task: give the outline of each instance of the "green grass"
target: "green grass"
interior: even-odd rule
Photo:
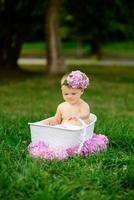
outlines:
[[[90,76],[91,84],[89,88],[82,97],[90,104],[91,112],[95,113],[98,117],[95,129],[95,133],[102,133],[108,136],[110,143],[107,151],[96,154],[98,155],[82,157],[76,156],[64,161],[48,161],[30,158],[27,151],[27,147],[30,142],[30,131],[27,123],[30,121],[35,121],[54,115],[57,106],[62,100],[60,90],[60,76],[50,76],[44,74],[26,73],[8,73],[1,72],[0,77],[0,135],[1,139],[0,150],[1,151],[0,164],[1,171],[0,176],[0,199],[5,200],[68,200],[121,200],[132,200],[134,196],[134,150],[133,146],[134,142],[134,106],[134,68],[109,67],[83,66],[79,68],[85,72]],[[70,70],[77,68],[70,66]]]
[[[104,56],[112,56],[121,58],[126,57],[130,58],[134,58],[134,42],[132,41],[127,41],[125,42],[116,42],[110,43],[103,45],[102,50]],[[63,55],[68,56],[74,56],[78,57],[84,55],[88,55],[89,53],[90,46],[86,45],[82,45],[79,41],[68,41],[62,43],[62,51]],[[24,44],[22,49],[21,56],[35,56],[44,57],[46,53],[46,44],[42,42],[37,42],[33,43],[26,43]]]
[[[42,56],[40,57],[44,56],[44,55],[46,52],[46,46],[44,41],[44,43],[42,42],[37,42],[33,43],[25,43],[22,48],[21,55],[22,56],[30,56],[31,57],[36,55],[37,56]]]
[[[134,42],[132,41],[128,41],[126,42],[122,42],[110,43],[106,45],[104,45],[103,50],[104,55],[110,55],[110,54],[114,56],[122,57],[124,56],[130,58],[134,58]]]
[[[134,42],[132,41],[128,41],[126,42],[120,42],[110,43],[106,45],[105,46],[106,49],[109,50],[116,50],[114,49],[119,50],[121,50],[119,51],[123,50],[127,49],[125,50],[130,50],[134,51]]]
[[[42,42],[37,42],[33,43],[25,43],[22,48],[21,55],[21,56],[28,57],[28,56],[32,57],[39,56],[37,57],[42,57],[46,56],[46,45],[44,41],[44,43]],[[86,53],[89,48],[87,45],[84,45],[84,46],[79,43],[81,42],[75,41],[71,41],[67,42],[63,42],[62,45],[62,51],[63,55],[71,57],[69,56],[78,56]]]

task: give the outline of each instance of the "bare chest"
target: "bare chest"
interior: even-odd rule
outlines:
[[[81,107],[79,106],[67,106],[63,108],[62,111],[62,117],[63,119],[67,117],[67,116],[71,116],[78,115],[80,113],[81,109]]]

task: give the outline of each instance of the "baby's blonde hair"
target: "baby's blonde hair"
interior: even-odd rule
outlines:
[[[67,78],[69,74],[69,73],[65,74],[61,79],[61,86],[63,86],[65,81]]]

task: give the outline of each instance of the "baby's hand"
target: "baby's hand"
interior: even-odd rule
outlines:
[[[53,126],[58,124],[56,120],[54,119],[50,119],[52,120],[47,120],[47,121],[43,123],[47,125]]]
[[[66,119],[69,120],[75,120],[76,118],[76,116],[67,116]]]

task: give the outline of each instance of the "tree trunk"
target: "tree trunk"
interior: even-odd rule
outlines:
[[[29,1],[21,5],[20,14],[17,10],[17,5],[16,1],[6,0],[3,3],[3,10],[0,10],[0,17],[1,15],[0,22],[0,27],[2,27],[3,28],[0,35],[0,66],[4,69],[11,69],[15,70],[20,68],[19,67],[17,61],[19,57],[22,45],[24,41],[24,39],[26,35],[29,24],[30,9],[32,9],[33,1],[32,3]]]
[[[91,48],[90,54],[92,55],[96,55],[97,59],[100,60],[102,59],[102,56],[101,45],[99,41],[100,40],[94,39],[93,38],[90,42]]]
[[[1,36],[0,41],[0,66],[4,66],[5,65],[4,54],[3,48],[4,50],[3,38]]]
[[[67,69],[65,65],[64,61],[61,55],[61,43],[59,29],[59,13],[61,2],[61,0],[49,0],[46,14],[46,38],[47,54],[47,58],[48,72],[52,74],[56,74],[58,73],[65,72]]]
[[[9,0],[5,0],[5,4],[4,17],[4,22],[6,25],[4,31],[3,40],[4,38],[4,45],[3,47],[5,64],[5,68],[13,68],[13,69],[17,67],[17,60],[15,59],[14,52],[15,54],[14,49],[16,48],[15,43],[16,43],[16,39],[13,39],[16,37],[16,33],[14,33],[15,11],[15,7],[13,2]]]

